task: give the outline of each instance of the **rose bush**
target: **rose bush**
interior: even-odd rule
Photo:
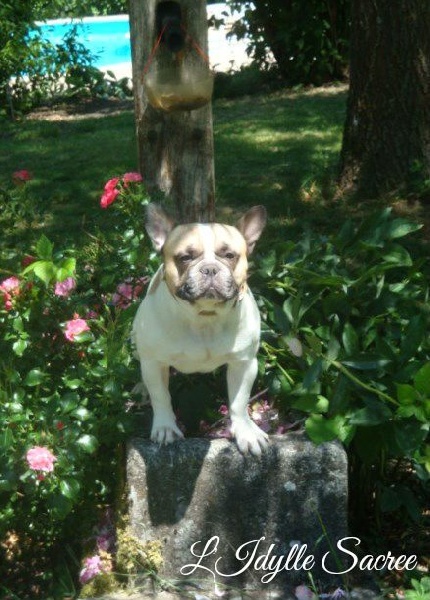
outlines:
[[[59,595],[74,592],[80,569],[69,571],[68,564],[77,563],[89,531],[99,519],[100,507],[112,502],[117,484],[116,472],[121,455],[119,444],[132,429],[134,413],[124,410],[139,376],[137,363],[132,357],[128,336],[133,313],[156,263],[144,239],[142,207],[148,200],[139,174],[130,174],[118,179],[121,183],[114,212],[113,225],[99,243],[115,250],[108,268],[101,270],[98,259],[85,251],[79,256],[74,249],[56,248],[43,234],[25,256],[17,255],[1,268],[0,283],[0,416],[2,424],[0,440],[0,590],[5,597],[12,592],[20,597],[46,597],[50,591]],[[10,193],[20,205],[20,214],[29,212],[30,197],[24,184]],[[87,574],[97,571],[98,559],[87,558],[83,568]],[[107,564],[104,558],[99,567],[106,573]]]

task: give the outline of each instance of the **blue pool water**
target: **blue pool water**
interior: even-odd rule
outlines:
[[[61,19],[37,23],[44,38],[56,45],[61,43],[64,35],[70,31],[74,24],[77,28],[78,39],[95,57],[95,66],[102,67],[124,63],[131,62],[131,48],[130,43],[129,20],[128,15],[119,15],[110,17],[86,17],[82,19]]]

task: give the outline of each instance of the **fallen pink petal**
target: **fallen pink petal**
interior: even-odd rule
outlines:
[[[84,563],[84,567],[80,573],[79,580],[81,584],[85,584],[103,571],[102,558],[98,555],[93,556],[85,559]]]

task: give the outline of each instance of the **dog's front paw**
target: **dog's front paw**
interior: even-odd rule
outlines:
[[[268,447],[269,441],[268,435],[264,432],[251,420],[243,420],[232,423],[231,429],[236,441],[239,450],[244,454],[250,453],[258,457]]]
[[[158,421],[154,420],[151,432],[151,440],[162,445],[169,444],[176,440],[184,437],[182,431],[178,427],[173,419],[167,419]]]

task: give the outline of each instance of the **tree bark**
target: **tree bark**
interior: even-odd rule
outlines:
[[[155,54],[151,56],[159,35],[156,24],[156,15],[158,0],[130,0],[130,21],[135,112],[140,170],[150,195],[157,195],[160,191],[172,200],[180,222],[203,222],[212,221],[214,217],[214,174],[212,117],[211,104],[191,111],[169,112],[154,109],[149,103],[143,83],[144,69],[161,67],[168,51],[160,44]],[[177,0],[176,4],[180,5],[182,13],[184,26],[188,35],[187,46],[184,51],[184,60],[203,61],[191,42],[196,42],[204,54],[208,52],[206,0]]]
[[[374,196],[390,193],[422,190],[426,179],[430,178],[430,1],[425,0],[352,0],[352,27],[350,77],[350,89],[341,155],[339,190]]]

